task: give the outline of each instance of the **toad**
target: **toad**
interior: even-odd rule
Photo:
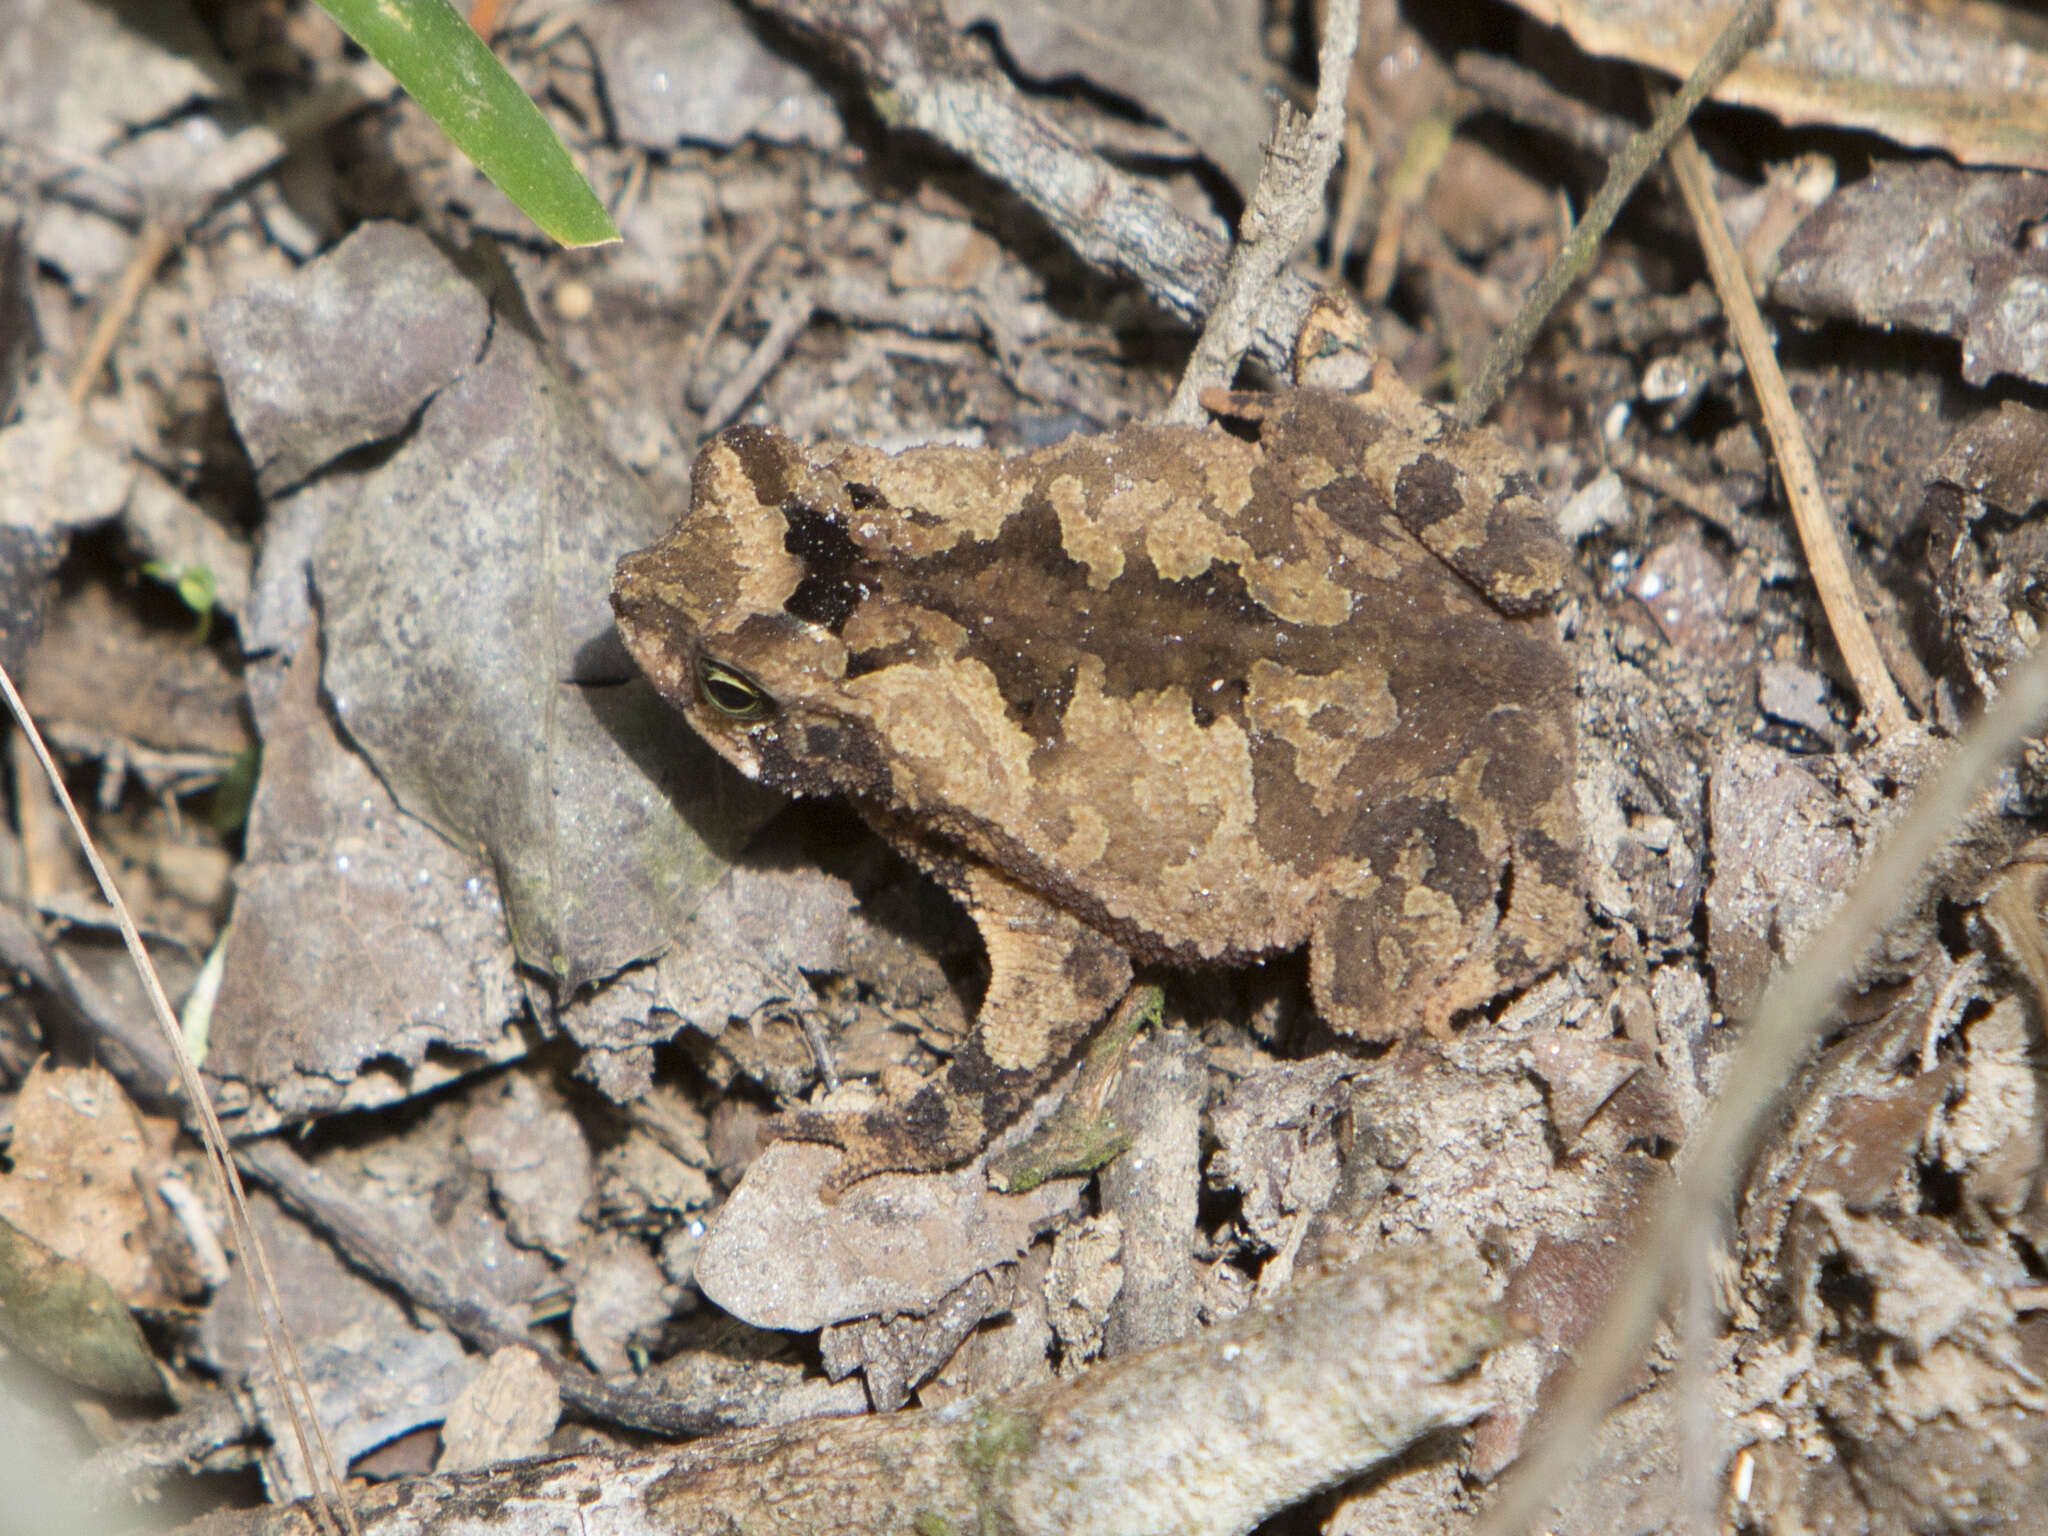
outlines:
[[[938,1169],[966,1162],[1043,1090],[1129,985],[1134,964],[1233,966],[1307,945],[1314,1005],[1335,1029],[1370,1040],[1432,1030],[1553,968],[1583,926],[1574,790],[1573,672],[1551,612],[1568,557],[1525,473],[1492,433],[1458,429],[1381,370],[1365,393],[1213,394],[1204,402],[1232,428],[1134,425],[1012,457],[964,447],[805,449],[770,427],[728,429],[700,451],[689,512],[665,540],[620,561],[612,596],[621,633],[640,666],[695,730],[742,773],[798,795],[844,795],[877,831],[962,900],[986,943],[990,977],[973,1032],[946,1068],[902,1101],[862,1114],[799,1109],[780,1118],[780,1134],[845,1148],[839,1186],[885,1169]]]

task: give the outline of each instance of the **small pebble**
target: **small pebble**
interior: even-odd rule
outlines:
[[[1773,719],[1805,730],[1824,740],[1832,739],[1837,727],[1827,707],[1828,682],[1824,677],[1806,667],[1791,662],[1769,661],[1758,668],[1757,698],[1760,711]]]
[[[594,294],[588,285],[578,279],[566,279],[555,286],[552,293],[552,302],[557,315],[565,321],[576,322],[586,319],[594,309]]]

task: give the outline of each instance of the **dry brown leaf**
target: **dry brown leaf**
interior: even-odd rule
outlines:
[[[31,1071],[14,1104],[13,1136],[7,1148],[14,1167],[0,1182],[0,1217],[62,1256],[81,1263],[105,1280],[127,1305],[170,1305],[149,1248],[149,1213],[137,1179],[149,1180],[169,1140],[162,1125],[154,1133],[109,1073],[99,1067],[57,1067],[44,1062]]]
[[[1790,124],[1820,124],[1867,129],[1915,147],[1943,150],[1966,162],[2048,168],[2048,58],[2015,13],[1998,6],[1920,6],[1897,0],[1781,0],[1774,35],[1735,70],[1714,93],[1715,100],[1765,111]],[[1514,0],[1521,9],[1550,25],[1562,26],[1587,53],[1630,60],[1681,77],[1689,73],[1736,8],[1725,0]]]

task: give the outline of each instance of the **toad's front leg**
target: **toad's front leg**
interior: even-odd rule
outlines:
[[[1129,988],[1131,964],[1120,946],[989,868],[966,866],[940,873],[966,903],[984,940],[990,964],[990,982],[970,1036],[945,1070],[903,1100],[863,1112],[795,1110],[778,1117],[771,1129],[782,1138],[835,1145],[847,1154],[824,1187],[829,1200],[865,1178],[889,1171],[933,1171],[956,1167],[972,1159],[1050,1085],[1091,1031]]]

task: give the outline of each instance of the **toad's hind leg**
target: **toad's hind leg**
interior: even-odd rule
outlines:
[[[892,1171],[930,1171],[954,1167],[971,1160],[1049,1086],[1085,1037],[1128,989],[1132,968],[1121,947],[1044,900],[984,867],[939,871],[973,914],[989,955],[990,983],[973,1029],[944,1072],[916,1089],[907,1100],[859,1113],[801,1110],[780,1115],[771,1128],[783,1138],[835,1145],[847,1154],[825,1186],[829,1198],[871,1175]]]
[[[1507,858],[1486,884],[1473,883],[1461,908],[1445,889],[1423,885],[1409,888],[1404,899],[1393,900],[1383,876],[1333,894],[1318,915],[1310,946],[1311,984],[1319,1012],[1340,1030],[1363,1039],[1391,1039],[1417,1028],[1440,1037],[1449,1033],[1451,1018],[1534,980],[1557,965],[1583,935],[1585,916],[1573,836],[1562,841],[1544,827],[1527,827],[1512,838]]]

